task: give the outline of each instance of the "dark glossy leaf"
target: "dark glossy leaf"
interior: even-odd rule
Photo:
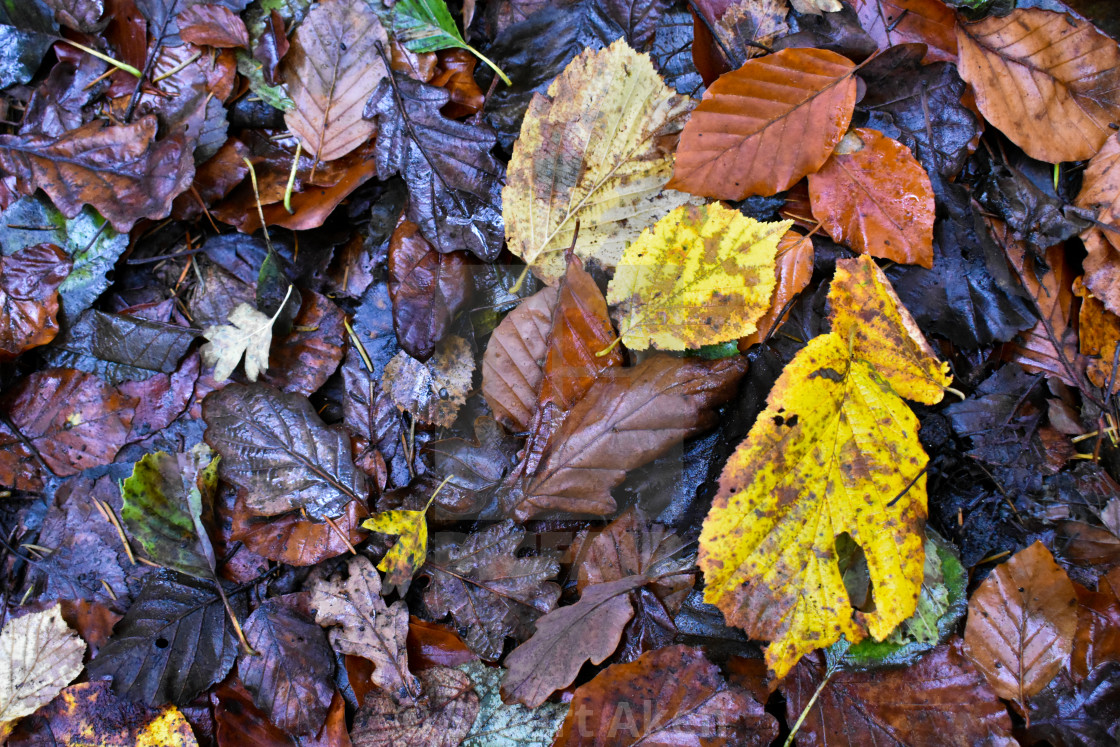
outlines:
[[[338,430],[326,427],[306,398],[299,395],[283,393],[264,385],[231,385],[207,397],[203,404],[203,417],[207,424],[206,441],[221,456],[220,469],[222,478],[248,491],[247,504],[255,511],[268,515],[303,509],[319,520],[339,515],[351,500],[365,501],[369,489],[365,475],[351,461],[348,437]]]
[[[178,22],[181,28],[181,36],[185,41],[197,45],[203,45],[219,48],[240,47],[249,48],[250,44],[248,32],[242,20],[231,9],[221,6],[208,4],[191,6],[179,14]]]
[[[691,49],[693,41],[693,24],[692,15],[687,11],[673,9],[663,14],[659,19],[650,51],[651,58],[665,82],[680,93],[699,98],[704,88],[703,81],[693,62]]]
[[[392,299],[394,326],[401,348],[420,361],[428,360],[449,329],[452,321],[469,300],[471,288],[467,256],[464,252],[439,253],[420,235],[418,226],[410,221],[403,221],[397,227],[390,244],[388,262],[390,295]]]
[[[1006,259],[992,240],[985,225],[970,205],[967,192],[963,187],[947,184],[938,199],[934,238],[934,264],[932,270],[912,266],[891,268],[887,274],[899,297],[924,332],[943,336],[961,346],[973,348],[1011,339],[1017,332],[1034,325],[1034,318],[1029,305],[1009,271]]]
[[[140,594],[116,628],[109,642],[89,665],[91,678],[112,676],[114,691],[154,707],[169,702],[183,705],[224,677],[233,665],[237,652],[237,644],[230,621],[213,584],[169,571],[151,573]],[[235,613],[243,617],[245,610],[244,595],[227,595]]]
[[[58,332],[56,317],[59,305],[58,288],[72,269],[72,262],[60,248],[51,244],[38,244],[23,249],[8,257],[0,256],[0,360],[11,360],[26,350],[50,342]]]
[[[177,15],[195,6],[209,4],[219,5],[240,13],[246,8],[251,0],[134,0],[137,7],[149,22],[149,33],[156,41],[156,45],[171,46],[181,45],[183,41],[179,34]]]
[[[422,448],[422,453],[430,458],[434,474],[449,477],[435,504],[440,515],[445,513],[466,518],[470,514],[476,514],[484,501],[488,499],[492,491],[513,468],[521,441],[511,436],[490,416],[479,416],[474,423],[474,439],[448,438],[430,442]]]
[[[818,48],[835,52],[858,62],[862,62],[877,50],[877,43],[863,28],[855,11],[848,5],[844,5],[839,11],[816,14],[792,14],[788,17],[790,33],[776,40],[773,45],[774,49],[797,48]]]
[[[503,243],[503,224],[500,206],[500,186],[504,176],[504,166],[489,153],[497,141],[488,127],[463,123],[445,118],[440,110],[451,98],[446,90],[425,85],[405,76],[394,75],[395,85],[388,79],[382,81],[366,105],[364,117],[378,121],[375,157],[379,179],[385,179],[399,172],[408,185],[410,196],[407,218],[419,226],[421,234],[441,253],[467,249],[484,261],[494,261]]]
[[[43,57],[49,49],[58,31],[51,9],[41,0],[5,0],[0,6],[0,88],[6,88],[14,84],[28,83],[38,68]]]
[[[954,64],[945,61],[923,66],[924,45],[906,44],[892,47],[863,67],[859,74],[867,84],[867,93],[857,105],[857,110],[868,113],[867,126],[877,129],[908,146],[930,174],[940,173],[943,177],[952,177],[960,172],[972,148],[971,144],[981,131],[981,124],[974,113],[961,103],[966,87]]]
[[[92,309],[87,311],[55,340],[46,352],[45,359],[48,364],[60,367],[74,368],[96,374],[109,383],[115,385],[128,380],[143,381],[158,373],[171,373],[177,370],[180,361],[198,334],[197,330],[186,327],[160,323],[133,316],[106,313]]]
[[[273,725],[265,714],[256,707],[250,694],[235,680],[215,688],[210,695],[210,701],[213,705],[215,734],[218,747],[241,747],[248,744],[270,747],[350,747],[346,720],[346,703],[341,694],[335,691],[325,723],[319,733],[312,737],[299,737],[292,735]]]
[[[435,617],[450,614],[463,633],[466,644],[483,659],[496,660],[501,656],[507,634],[522,638],[528,635],[530,622],[553,609],[560,594],[560,587],[550,581],[560,569],[557,561],[549,557],[517,557],[516,552],[526,534],[524,530],[507,521],[463,538],[459,535],[441,533],[434,536],[427,563],[422,570],[432,579],[424,594],[424,603]]]
[[[328,523],[304,519],[297,511],[275,516],[262,516],[252,513],[244,504],[245,491],[238,491],[237,500],[233,507],[231,522],[231,539],[242,542],[255,553],[265,558],[295,566],[310,566],[346,553],[349,549],[337,532]],[[359,525],[369,514],[364,502],[352,501],[334,522],[354,546],[361,543],[368,535]]]
[[[42,188],[64,215],[74,218],[85,204],[93,205],[119,231],[126,232],[141,218],[162,219],[170,213],[172,200],[189,186],[194,173],[194,163],[183,133],[176,133],[156,142],[156,118],[148,115],[132,125],[110,125],[103,120],[93,121],[56,139],[39,136],[0,135],[0,165],[28,189]]]
[[[351,735],[355,747],[397,747],[401,745],[423,745],[427,747],[456,747],[461,744],[479,711],[479,701],[470,678],[458,670],[445,667],[435,667],[420,673],[420,681],[423,685],[423,695],[409,702],[398,703],[381,691],[372,692],[356,715]]]
[[[608,0],[603,6],[600,12],[622,29],[630,46],[639,51],[648,52],[659,27],[662,15],[667,11],[672,3],[667,0]]]
[[[18,200],[0,215],[0,246],[4,255],[10,255],[27,246],[48,242],[61,247],[73,260],[73,269],[59,288],[62,318],[74,319],[88,308],[109,284],[106,276],[128,245],[128,236],[117,232],[91,208],[84,208],[73,218],[68,219],[39,193]]]
[[[334,655],[321,628],[310,619],[279,599],[265,600],[244,623],[245,639],[260,655],[242,654],[238,662],[239,677],[251,694],[256,705],[266,713],[272,723],[289,733],[301,736],[317,734],[323,725],[334,693],[333,676],[335,668]]]
[[[274,337],[268,370],[261,377],[263,381],[283,390],[309,396],[325,384],[341,362],[346,339],[345,316],[336,304],[325,296],[311,291],[305,291],[300,294],[302,303],[291,323],[291,331],[283,337]]]
[[[342,371],[345,393],[343,400],[344,423],[349,430],[364,442],[364,448],[378,450],[388,470],[387,483],[393,487],[405,487],[412,479],[412,464],[401,437],[404,432],[403,415],[381,389],[381,376],[374,377],[356,348],[351,348],[343,365]]]
[[[1115,743],[1120,736],[1120,663],[1108,662],[1097,667],[1078,683],[1073,682],[1067,672],[1063,671],[1038,695],[1031,699],[1029,711],[1031,725],[1027,732],[1030,737],[1058,747],[1089,747]]]

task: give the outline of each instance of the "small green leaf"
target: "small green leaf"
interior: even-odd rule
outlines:
[[[451,48],[462,48],[468,50],[495,71],[506,85],[511,85],[511,81],[494,63],[465,42],[444,0],[399,0],[394,8],[392,25],[396,40],[412,52],[430,52]]]
[[[266,82],[263,70],[263,66],[244,50],[236,50],[238,72],[247,79],[251,91],[265,103],[279,111],[286,112],[295,108],[295,104],[288,96],[284,85],[271,85]]]

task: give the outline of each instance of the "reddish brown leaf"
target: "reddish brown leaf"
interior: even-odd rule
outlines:
[[[414,358],[425,362],[433,354],[436,344],[446,335],[454,318],[469,300],[471,287],[467,252],[460,251],[444,254],[436,251],[421,235],[417,224],[402,219],[391,238],[388,257],[389,289],[393,305],[395,329],[400,346]]]
[[[283,338],[273,340],[267,372],[261,376],[262,380],[285,391],[298,393],[308,396],[322,386],[334,373],[342,359],[346,335],[344,324],[345,316],[336,304],[323,295],[303,289],[301,308],[292,322],[292,331]]]
[[[610,490],[624,480],[626,471],[652,460],[687,437],[708,428],[715,421],[714,407],[730,398],[748,363],[740,356],[711,361],[660,354],[646,359],[635,368],[619,369],[597,380],[571,409],[549,441],[539,463],[522,491],[515,491],[508,497],[507,513],[521,520],[547,512],[606,515],[616,510]]]
[[[1104,303],[1105,307],[1114,313],[1120,308],[1120,250],[1117,246],[1120,241],[1120,236],[1112,236],[1104,231],[1094,228],[1083,235],[1087,255],[1083,263],[1085,285]]]
[[[228,8],[220,5],[192,5],[178,15],[180,35],[186,42],[218,48],[250,47],[249,35],[244,23],[238,15]]]
[[[1096,592],[1090,591],[1079,584],[1074,584],[1078,600],[1078,623],[1069,664],[1069,668],[1077,681],[1084,679],[1091,671],[1107,661],[1120,662],[1120,569],[1114,569],[1107,575],[1101,578]]]
[[[485,101],[485,95],[476,82],[474,74],[477,58],[468,50],[455,48],[437,52],[438,65],[434,76],[428,83],[447,89],[450,94],[450,101],[442,109],[443,114],[449,118],[454,119],[469,116],[481,110]]]
[[[928,175],[907,147],[875,130],[857,127],[845,135],[833,154],[818,172],[807,176],[813,213],[833,239],[859,252],[905,264],[918,264],[932,269],[933,254],[934,194]]]
[[[24,248],[6,257],[0,256],[0,361],[10,360],[26,350],[49,343],[59,331],[56,316],[59,306],[58,287],[70,273],[72,261],[63,250],[52,244],[39,244]]]
[[[218,747],[243,747],[248,744],[257,747],[350,747],[351,742],[347,732],[345,701],[338,692],[334,693],[325,723],[319,733],[313,737],[295,737],[274,726],[254,704],[250,695],[238,681],[233,680],[214,689],[209,699],[213,705],[216,725],[216,739]]]
[[[966,651],[998,695],[1026,707],[1027,699],[1042,690],[1064,664],[1069,656],[1077,626],[1077,602],[1073,584],[1045,546],[1036,541],[993,571],[970,598],[965,635]]]
[[[790,303],[808,284],[812,277],[814,258],[814,248],[811,239],[791,230],[786,233],[779,242],[775,259],[776,284],[772,295],[770,308],[757,323],[757,332],[739,341],[739,346],[741,351],[768,338],[788,316]]]
[[[923,59],[926,64],[938,61],[956,62],[958,48],[955,31],[956,25],[956,14],[940,0],[853,0],[852,4],[857,12],[861,25],[872,37],[881,49],[905,43],[923,43],[927,45],[927,51]]]
[[[632,663],[612,665],[575,691],[566,719],[554,743],[555,747],[617,747],[660,744],[677,746],[744,747],[769,745],[778,735],[778,723],[746,691],[726,684],[717,668],[698,649],[677,645],[646,653]]]
[[[159,373],[143,381],[125,381],[117,389],[124,395],[135,398],[137,402],[128,438],[128,443],[138,442],[156,435],[185,412],[195,391],[200,371],[200,356],[196,353],[187,357],[175,372],[168,374]]]
[[[356,715],[351,734],[355,747],[399,747],[403,745],[423,745],[427,747],[457,747],[465,737],[479,712],[479,698],[469,677],[461,671],[445,667],[434,667],[418,674],[423,685],[423,696],[411,702],[403,704],[395,703],[386,693],[378,691],[371,694]]]
[[[264,19],[264,30],[258,43],[253,50],[253,57],[262,64],[265,77],[267,82],[273,85],[280,82],[277,75],[280,62],[288,52],[290,45],[285,30],[285,21],[277,9],[273,8],[268,18]]]
[[[61,614],[67,625],[76,630],[89,647],[88,658],[96,657],[98,651],[108,640],[116,623],[120,621],[122,615],[118,614],[99,602],[95,601],[63,599],[59,600],[61,607]]]
[[[975,23],[960,23],[957,28],[960,76],[974,88],[979,109],[988,120],[1031,157],[1053,163],[1088,159],[1096,154],[1112,131],[1108,125],[1120,119],[1120,46],[1089,23],[1064,14],[1033,8],[1019,8],[1004,17],[991,16]]]
[[[682,132],[673,175],[667,187],[709,197],[737,200],[753,195],[771,195],[784,190],[822,166],[849,126],[857,94],[853,63],[835,52],[818,49],[788,49],[746,62],[741,68],[723,76],[709,87]]]
[[[172,211],[173,217],[180,220],[189,220],[202,215],[204,209],[229,194],[232,189],[245,178],[248,172],[244,159],[250,154],[242,141],[232,138],[225,142],[217,153],[197,167],[193,183],[188,190],[174,199]]]
[[[437,666],[454,667],[478,659],[454,630],[447,626],[424,621],[414,617],[410,617],[408,636],[406,642],[410,664],[413,669],[417,671]]]
[[[92,205],[120,232],[126,232],[141,218],[162,219],[170,213],[172,200],[189,186],[194,173],[194,163],[183,133],[175,133],[160,141],[155,140],[157,125],[155,116],[147,116],[131,125],[110,125],[104,120],[94,120],[56,139],[37,136],[0,135],[0,168],[15,176],[27,190],[42,188],[66,217],[75,217],[85,203]]]
[[[816,700],[811,706],[809,701],[824,679],[825,668],[819,653],[804,657],[791,673],[782,688],[787,700],[786,712],[789,723],[795,722],[805,708],[810,708],[797,734],[797,744],[860,747],[871,744],[916,747],[942,747],[946,744],[1010,744],[1011,721],[1006,709],[959,648],[959,642],[937,648],[911,667],[863,672],[838,672],[822,687]]]
[[[618,646],[624,628],[634,612],[628,593],[646,584],[648,580],[642,576],[631,576],[611,582],[590,586],[585,590],[577,603],[554,610],[537,621],[535,634],[507,656],[505,663],[508,669],[501,688],[503,700],[519,702],[531,708],[537,708],[555,691],[571,684],[586,660],[598,665],[612,654]]]
[[[310,566],[348,552],[348,547],[328,523],[304,519],[297,513],[293,512],[271,517],[254,515],[245,505],[243,497],[246,491],[240,491],[232,516],[232,539],[244,543],[251,551],[271,560],[295,566]],[[335,523],[354,545],[360,543],[369,535],[359,525],[369,514],[367,507],[356,501],[351,501]]]
[[[1059,526],[1055,537],[1056,547],[1066,561],[1082,567],[1096,567],[1099,571],[1120,564],[1120,538],[1105,529],[1078,521],[1063,521]]]
[[[547,287],[525,300],[506,315],[491,336],[483,356],[481,390],[497,421],[513,432],[525,430],[533,418],[544,373],[544,363],[549,350],[554,310],[558,296],[557,288]]]
[[[75,475],[85,469],[110,463],[128,438],[136,401],[104,383],[96,376],[72,369],[47,369],[32,374],[18,384],[5,399],[4,408],[12,423],[35,448],[52,471],[59,476]],[[0,483],[19,486],[29,480],[24,472],[35,464],[23,441],[0,421]]]

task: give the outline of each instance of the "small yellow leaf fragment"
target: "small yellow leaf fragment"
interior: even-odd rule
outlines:
[[[718,203],[705,206],[684,205],[673,210],[626,249],[609,286],[606,301],[617,306],[622,341],[629,349],[644,350],[651,346],[666,350],[693,349],[750,335],[769,306],[775,282],[775,255],[780,239],[792,225],[792,221],[768,223],[756,221]]]
[[[783,678],[803,654],[828,646],[845,636],[854,643],[868,634],[881,641],[914,612],[923,579],[927,457],[918,438],[919,423],[902,396],[933,404],[941,399],[950,378],[894,295],[884,275],[869,257],[839,262],[830,293],[832,331],[810,341],[785,368],[748,437],[729,460],[720,479],[720,488],[701,533],[699,563],[706,577],[705,601],[719,606],[729,623],[745,629],[751,637],[771,641],[765,657],[773,677]],[[874,593],[874,611],[864,612],[852,608],[839,568],[836,540],[845,533],[864,550]]]
[[[386,575],[385,582],[387,587],[399,586],[402,594],[406,592],[415,573],[426,560],[428,536],[426,508],[422,510],[391,510],[378,513],[363,522],[362,527],[370,531],[382,534],[399,536],[398,540],[385,554],[376,567]]]

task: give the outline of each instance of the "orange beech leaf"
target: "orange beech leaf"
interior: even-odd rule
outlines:
[[[721,76],[706,92],[682,131],[673,176],[666,187],[708,197],[738,201],[752,195],[772,195],[785,189],[822,166],[850,125],[856,97],[855,65],[849,59],[828,50],[795,48],[747,61],[741,68]]]
[[[1085,287],[1082,279],[1078,278],[1073,285],[1073,293],[1082,298],[1079,316],[1079,337],[1080,351],[1083,355],[1092,357],[1086,361],[1086,376],[1093,385],[1099,388],[1108,387],[1111,379],[1114,393],[1120,386],[1120,374],[1114,375],[1112,371],[1116,348],[1120,341],[1120,317],[1105,308],[1104,304]]]
[[[1091,591],[1078,584],[1074,584],[1078,602],[1078,623],[1068,668],[1078,680],[1084,679],[1096,667],[1108,661],[1120,662],[1120,568],[1115,568],[1099,580],[1097,591]]]
[[[929,176],[907,147],[871,128],[856,128],[845,135],[830,158],[817,173],[809,175],[808,182],[813,214],[833,239],[859,252],[905,264],[917,264],[932,269],[933,257],[934,195]]]
[[[974,88],[979,109],[987,119],[1032,158],[1052,163],[1088,159],[1096,154],[1112,131],[1108,124],[1120,121],[1120,46],[1089,23],[1064,14],[1033,8],[1018,8],[1005,17],[992,16],[975,23],[960,23],[956,29],[960,53],[959,73]]]
[[[250,39],[245,24],[238,15],[228,8],[220,5],[192,5],[177,16],[181,37],[189,43],[220,48],[241,47],[250,49]]]
[[[750,346],[761,342],[771,335],[789,314],[788,303],[805,289],[812,277],[815,251],[811,239],[792,230],[785,233],[779,242],[776,254],[776,284],[772,294],[770,308],[757,323],[757,331],[739,341],[740,350],[744,351]]]
[[[998,695],[1025,708],[1028,699],[1043,689],[1068,660],[1077,626],[1077,599],[1073,584],[1045,546],[1037,541],[996,568],[971,596],[964,638],[967,654],[980,670]]]
[[[852,0],[852,4],[858,15],[860,24],[882,49],[905,43],[924,43],[928,47],[922,62],[929,63],[940,61],[956,62],[958,49],[955,31],[956,25],[956,14],[941,0]]]
[[[24,248],[7,257],[0,256],[0,361],[11,360],[26,350],[46,344],[57,335],[59,328],[56,318],[59,308],[58,288],[70,273],[73,264],[69,256],[60,247],[45,243]]]
[[[532,419],[544,373],[543,364],[549,348],[553,319],[553,311],[557,302],[557,288],[547,287],[525,299],[504,318],[492,334],[484,354],[482,364],[482,393],[498,421],[512,431],[524,430]]]

